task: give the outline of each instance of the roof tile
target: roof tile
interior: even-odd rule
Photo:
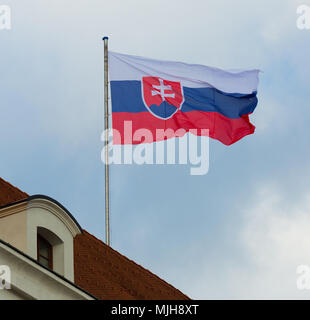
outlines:
[[[16,187],[12,185],[8,182],[0,178],[0,207],[4,206],[8,204],[23,200],[29,197],[29,195]]]
[[[105,300],[117,299],[118,300],[138,299],[151,300],[180,300],[189,299],[188,297],[163,280],[134,262],[130,260],[84,230],[82,234],[76,236],[74,240],[75,272],[75,283],[100,299]]]

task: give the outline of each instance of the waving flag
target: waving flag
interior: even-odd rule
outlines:
[[[110,81],[112,104],[112,127],[121,133],[121,141],[113,141],[118,144],[137,143],[142,141],[127,142],[124,130],[125,122],[131,122],[133,132],[140,129],[148,129],[152,134],[152,138],[142,142],[149,142],[161,140],[156,134],[156,130],[161,129],[165,130],[170,129],[175,130],[182,129],[186,132],[194,129],[198,129],[196,134],[200,135],[201,129],[208,129],[210,137],[218,140],[225,144],[229,145],[254,132],[255,128],[249,121],[249,116],[254,110],[257,104],[258,70],[232,71],[226,71],[202,65],[194,65],[177,62],[162,61],[117,53],[109,51],[109,60]],[[169,139],[169,133],[164,137]]]

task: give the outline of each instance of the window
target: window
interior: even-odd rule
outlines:
[[[40,264],[48,268],[52,269],[53,267],[53,249],[51,244],[41,236],[39,235],[38,234],[37,241],[37,259]]]

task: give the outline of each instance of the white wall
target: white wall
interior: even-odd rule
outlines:
[[[73,282],[74,280],[74,237],[80,233],[80,229],[67,212],[53,201],[43,197],[38,197],[23,203],[0,210],[0,239],[9,243],[16,248],[22,251],[34,259],[37,260],[37,233],[41,234],[53,247],[53,270],[64,277]]]
[[[47,300],[92,300],[93,298],[83,291],[78,288],[72,283],[63,279],[24,256],[13,249],[1,243],[0,244],[0,260],[3,265],[9,266],[11,273],[11,289],[0,289],[0,300],[30,299]]]

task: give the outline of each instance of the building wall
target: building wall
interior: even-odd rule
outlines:
[[[27,252],[27,231],[25,227],[27,219],[26,204],[18,205],[11,208],[2,209],[0,212],[0,237],[3,241],[7,242],[13,246],[24,252]]]
[[[40,300],[94,300],[91,296],[75,286],[74,284],[67,280],[61,278],[52,272],[33,261],[26,256],[0,242],[0,260],[2,265],[4,265],[10,269],[10,276],[6,276],[6,280],[10,279],[10,284],[11,288],[0,289],[0,300],[8,299],[9,300],[31,299]]]
[[[73,236],[64,223],[48,210],[36,207],[27,208],[27,254],[37,260],[37,236],[38,228],[43,228],[50,231],[55,235],[54,238],[55,243],[53,243],[53,239],[47,239],[53,246],[53,270],[69,279],[69,280],[74,281],[74,268],[73,245]],[[55,239],[60,239],[57,244]]]
[[[4,289],[1,289],[0,292],[0,300],[28,300],[26,296],[24,296],[18,292],[13,289],[8,290]]]
[[[42,236],[52,245],[53,251],[53,270],[71,281],[74,281],[74,237],[80,233],[80,229],[66,211],[56,203],[49,199],[43,197],[39,197],[22,203],[4,208],[0,210],[0,239],[10,244],[14,247],[25,253],[36,260],[37,258],[37,237],[39,233]]]

